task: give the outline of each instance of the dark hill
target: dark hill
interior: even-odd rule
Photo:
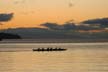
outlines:
[[[18,35],[9,33],[0,33],[0,40],[5,39],[20,39],[22,38]]]

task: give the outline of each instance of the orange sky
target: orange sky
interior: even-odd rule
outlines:
[[[79,22],[83,20],[91,19],[96,18],[108,17],[108,0],[0,0],[0,13],[9,13],[13,12],[14,13],[14,17],[11,21],[7,22],[6,21],[2,27],[3,28],[8,28],[25,27],[34,27],[39,26],[39,24],[46,22],[54,22],[62,24],[67,21],[70,20],[74,19],[76,21],[74,22]],[[70,8],[69,5],[71,3],[73,4]]]

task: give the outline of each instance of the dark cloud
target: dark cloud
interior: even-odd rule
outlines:
[[[66,30],[76,29],[76,27],[75,23],[65,23],[63,26],[65,31]]]
[[[52,30],[61,29],[61,26],[60,25],[55,23],[50,23],[48,22],[40,25],[46,27],[49,29],[54,29]]]
[[[6,22],[11,20],[13,16],[13,13],[6,14],[4,13],[2,14],[0,14],[0,22]]]
[[[75,28],[78,30],[99,30],[100,28],[93,26],[82,25],[84,24],[80,25],[79,25]]]
[[[96,30],[101,29],[99,27],[91,26],[83,24],[77,25],[74,23],[70,22],[66,22],[66,23],[61,25],[56,23],[45,23],[40,25],[43,26],[51,30]]]
[[[66,23],[62,25],[55,23],[45,23],[40,25],[48,28],[48,29],[59,30],[66,30],[75,29],[76,27],[75,23]]]
[[[81,23],[86,24],[100,24],[101,27],[106,27],[107,26],[108,28],[108,18],[101,18],[99,19],[92,19],[81,22]]]

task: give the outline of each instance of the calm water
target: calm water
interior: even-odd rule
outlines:
[[[24,43],[22,44],[17,43],[13,44],[0,44],[0,72],[108,72],[108,43],[71,43],[47,44],[43,44],[27,43],[29,44]],[[37,48],[39,47],[59,47],[66,48],[69,50],[62,52],[32,52],[32,48]]]

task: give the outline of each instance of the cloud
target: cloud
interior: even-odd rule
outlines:
[[[81,23],[86,24],[100,24],[101,27],[104,27],[108,26],[108,18],[100,18],[96,19],[92,19],[81,22]]]
[[[76,29],[79,30],[99,30],[100,28],[93,26],[82,25],[84,24],[80,25],[78,25]]]
[[[61,26],[60,25],[55,23],[50,23],[48,22],[40,25],[46,27],[49,29],[54,29],[52,30],[61,29]]]
[[[56,23],[52,23],[46,22],[48,23],[44,23],[40,25],[43,26],[47,28],[47,29],[54,30],[96,30],[101,29],[99,27],[91,26],[83,24],[76,25],[76,23],[68,22],[65,23],[61,25]]]
[[[13,13],[6,14],[4,13],[2,14],[0,14],[0,22],[5,22],[10,21],[13,17]]]
[[[69,30],[76,29],[76,27],[75,23],[65,23],[64,25],[63,23],[64,30]]]
[[[55,23],[45,23],[40,25],[48,28],[48,29],[57,30],[69,30],[77,28],[76,27],[75,23],[66,23],[62,25]]]

